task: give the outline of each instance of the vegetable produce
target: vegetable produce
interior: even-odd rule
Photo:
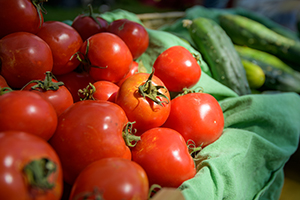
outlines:
[[[265,82],[265,74],[261,67],[254,63],[245,59],[243,59],[241,60],[246,72],[246,76],[250,87],[252,89],[257,89],[261,87]]]
[[[247,79],[245,70],[231,40],[225,32],[217,23],[210,19],[201,17],[191,20],[193,21],[185,21],[188,28],[189,32],[197,47],[197,48],[203,56],[205,61],[207,62],[211,70],[213,78],[232,89],[234,91],[239,95],[243,95],[251,93]]]

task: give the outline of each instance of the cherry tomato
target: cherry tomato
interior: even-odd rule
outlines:
[[[14,0],[12,1],[0,1],[0,6],[1,10],[0,15],[0,25],[1,23],[0,38],[1,38],[9,34],[16,32],[29,32],[35,34],[39,29],[43,23],[44,19],[43,20],[42,10],[40,4],[44,1],[20,0]]]
[[[152,67],[155,69],[155,75],[161,79],[169,90],[173,92],[181,92],[185,88],[189,88],[195,85],[199,81],[201,74],[201,69],[195,57],[185,48],[181,46],[172,46],[160,54],[156,59]]]
[[[74,102],[76,102],[80,101],[80,97],[77,91],[83,88],[84,88],[91,83],[93,83],[95,82],[88,72],[84,71],[79,71],[75,70],[66,74],[60,75],[56,75],[57,80],[63,82],[65,87],[69,90],[72,95]]]
[[[80,173],[75,182],[72,188],[70,199],[82,200],[86,198],[94,199],[117,200],[115,199],[130,200],[134,199],[139,200],[146,200],[148,195],[149,189],[149,185],[147,175],[143,168],[139,165],[133,161],[121,158],[105,158],[94,162],[88,166]]]
[[[79,34],[75,29],[68,25],[62,22],[58,21],[46,21],[41,28],[37,33],[37,37],[38,36],[47,42],[52,51],[53,57],[53,66],[52,73],[55,75],[59,75],[67,73],[73,71],[80,63],[78,59],[73,55],[78,52],[81,47],[83,42]]]
[[[53,136],[49,142],[57,152],[62,162],[63,171],[65,181],[70,184],[73,184],[79,173],[88,165],[97,160],[108,157],[123,157],[129,159],[131,158],[130,148],[126,145],[122,135],[123,130],[128,121],[125,112],[116,104],[108,101],[100,100],[83,100],[75,103],[59,116],[57,129]]]
[[[83,41],[84,41],[91,36],[97,33],[104,32],[106,31],[108,24],[108,22],[104,19],[101,17],[94,14],[93,11],[91,4],[88,5],[89,9],[89,13],[85,14],[81,14],[76,17],[73,21],[72,26],[80,35]]]
[[[53,66],[53,59],[52,52],[48,44],[43,40],[37,36],[33,34],[25,32],[18,32],[7,35],[0,40],[0,50],[1,70],[1,74],[6,80],[9,86],[13,88],[21,88],[31,80],[43,79],[46,71],[51,71]]]
[[[81,49],[82,54],[85,54],[85,59],[88,64],[89,62],[90,69],[89,73],[91,74],[92,78],[96,81],[103,80],[110,81],[116,83],[126,76],[129,71],[131,64],[133,60],[130,51],[127,46],[122,39],[115,35],[115,34],[104,32],[102,33],[98,33],[88,38],[84,43]]]
[[[152,73],[150,75],[147,73],[137,73],[127,78],[120,87],[118,92],[116,96],[115,103],[122,107],[126,114],[130,122],[137,122],[133,124],[133,128],[137,130],[137,134],[139,135],[143,132],[151,128],[158,127],[164,123],[168,117],[171,108],[169,103],[170,97],[169,91],[165,88],[163,82]]]
[[[55,80],[50,72],[47,72],[44,80],[34,80],[24,87],[23,90],[29,90],[37,93],[50,102],[54,108],[58,116],[65,110],[74,103],[72,95],[69,90],[65,87],[63,82],[59,82]]]
[[[105,100],[113,102],[115,102],[115,97],[119,89],[119,86],[109,81],[97,81],[92,84],[90,84],[85,88],[81,90],[79,90],[80,95],[82,100],[90,99],[93,100]]]
[[[61,163],[54,149],[44,140],[30,133],[17,131],[4,131],[0,133],[0,177],[1,175],[0,184],[0,198],[8,200],[10,199],[27,200],[35,199],[36,200],[60,200],[63,189],[63,179]]]
[[[181,134],[174,130],[169,128],[157,127],[148,130],[141,135],[141,140],[137,142],[136,146],[132,148],[132,160],[140,165],[146,171],[149,181],[149,185],[157,184],[163,187],[173,187],[177,188],[185,181],[194,177],[196,173],[195,163],[189,152],[187,145],[184,139]]]
[[[118,82],[117,85],[120,86],[125,80],[126,79],[130,76],[139,72],[139,66],[138,62],[134,61],[133,61],[131,66],[130,69],[130,70],[125,77]]]
[[[107,29],[110,32],[115,34],[121,38],[126,44],[130,50],[131,53],[134,60],[136,59],[147,50],[149,43],[149,36],[147,31],[143,25],[133,21],[126,19],[117,19],[110,23]]]
[[[205,93],[189,93],[172,99],[171,104],[171,110],[170,114],[168,118],[163,126],[171,128],[178,131],[183,136],[186,141],[191,140],[198,146],[204,147],[210,144],[218,139],[222,134],[224,126],[224,118],[222,110],[218,102],[212,95]]]
[[[28,91],[18,90],[20,91],[12,91],[4,94],[0,96],[0,131],[5,131],[12,130],[28,132],[38,136],[45,140],[49,140],[54,133],[56,129],[57,123],[57,115],[53,106],[48,101],[38,94]]]

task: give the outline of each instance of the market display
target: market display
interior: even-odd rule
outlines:
[[[198,6],[187,9],[184,16],[171,24],[164,24],[158,29],[152,29],[145,26],[136,14],[120,9],[102,13],[95,13],[89,4],[89,13],[79,15],[69,23],[58,21],[44,21],[41,4],[32,5],[30,0],[20,0],[33,17],[24,16],[14,1],[0,1],[0,9],[14,6],[14,14],[20,16],[17,20],[4,17],[6,13],[0,12],[0,24],[8,27],[0,31],[0,173],[4,178],[0,180],[0,199],[78,200],[83,199],[152,199],[163,189],[173,188],[180,192],[186,200],[206,199],[278,199],[283,185],[283,167],[298,147],[300,132],[300,73],[299,69],[300,41],[296,34],[258,15],[242,9],[209,9]]]

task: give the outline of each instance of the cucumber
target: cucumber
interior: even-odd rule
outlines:
[[[191,20],[187,20],[183,22],[188,29],[191,37],[196,45],[197,50],[202,54],[204,59],[210,67],[213,78],[231,89],[241,96],[242,95],[250,94],[251,92],[247,79],[245,70],[243,66],[240,58],[237,52],[234,47],[233,43],[225,32],[216,22],[211,19],[201,17]]]
[[[254,63],[248,60],[244,59],[242,59],[242,63],[244,67],[246,72],[246,76],[250,87],[250,89],[258,89],[264,85],[265,79],[265,74],[261,67]]]
[[[300,42],[296,40],[291,39],[281,35],[273,31],[260,23],[245,17],[239,15],[225,14],[219,16],[220,25],[225,31],[234,43],[240,45],[245,45],[249,47],[273,54],[279,58],[299,65],[299,71],[300,69],[300,58],[299,60],[300,52]]]

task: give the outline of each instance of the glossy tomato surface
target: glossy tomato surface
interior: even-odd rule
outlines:
[[[194,177],[196,173],[195,163],[189,152],[187,145],[184,139],[181,134],[172,129],[159,127],[148,130],[141,135],[141,140],[137,142],[136,146],[132,148],[132,160],[136,162],[143,167],[147,174],[149,181],[150,185],[154,184],[158,184],[162,187],[173,187],[177,188],[185,181]]]
[[[8,87],[9,87],[6,81],[2,75],[0,75],[0,91],[1,89],[1,88]]]
[[[16,32],[18,33],[13,33],[6,36],[0,40],[0,51],[1,69],[0,73],[5,79],[10,87],[15,88],[21,88],[31,80],[43,79],[45,75],[46,71],[51,71],[53,66],[53,59],[52,52],[48,44],[43,40],[39,37],[33,34],[26,32]]]
[[[0,96],[0,131],[7,131],[11,130],[28,132],[44,139],[45,140],[49,140],[55,132],[57,124],[57,115],[55,110],[51,103],[38,94],[33,92],[29,91],[18,90],[9,92]]]
[[[123,129],[128,121],[125,112],[117,105],[111,102],[103,100],[93,101],[95,100],[83,100],[75,103],[59,116],[57,129],[53,136],[49,142],[57,152],[61,160],[64,174],[64,179],[68,184],[73,184],[79,173],[88,165],[97,160],[108,157],[123,157],[127,159],[131,159],[131,154],[129,149],[126,145],[122,136]]]
[[[137,129],[137,134],[141,134],[148,129],[160,126],[165,122],[168,117],[171,108],[171,104],[169,103],[170,95],[167,89],[163,88],[159,88],[157,91],[165,95],[165,97],[158,96],[154,98],[161,103],[155,102],[151,98],[145,97],[139,92],[139,87],[145,84],[149,78],[150,74],[146,73],[137,73],[127,78],[120,87],[118,93],[117,93],[115,102],[122,107],[126,114],[130,122],[136,122],[133,124],[133,128]],[[163,82],[154,75],[150,81],[152,86],[164,86]]]
[[[169,116],[167,120],[163,126],[171,128],[177,130],[183,136],[186,141],[191,140],[195,142],[196,146],[201,146],[205,147],[218,139],[222,134],[224,126],[224,118],[222,110],[218,102],[212,95],[205,93],[189,93],[172,99],[171,104],[171,111]]]
[[[13,200],[13,199],[24,200],[60,200],[63,190],[63,179],[60,161],[56,153],[50,145],[44,140],[30,133],[17,131],[0,131],[0,187],[0,199]],[[43,171],[47,173],[38,173]],[[36,177],[34,180],[32,176]]]
[[[196,84],[199,80],[201,76],[201,69],[195,57],[185,48],[181,46],[172,46],[160,54],[156,59],[153,65],[155,72],[154,74],[161,79],[169,90],[173,92],[181,92],[185,88],[190,88]]]
[[[141,56],[147,49],[149,44],[149,37],[148,33],[146,29],[143,25],[133,21],[126,19],[117,19],[110,23],[107,29],[108,31],[117,35],[124,41],[130,50],[131,53],[134,60]]]
[[[78,59],[73,55],[78,52],[81,47],[83,42],[79,34],[75,29],[68,25],[62,22],[58,21],[46,21],[37,33],[37,35],[41,38],[48,44],[51,49],[53,56],[53,66],[52,73],[55,75],[59,75],[67,73],[73,71],[80,63]]]
[[[139,72],[139,66],[138,62],[134,61],[133,61],[129,71],[126,76],[117,83],[118,87],[119,86],[130,76]]]
[[[1,38],[11,33],[25,31],[25,32],[29,32],[35,34],[39,29],[43,22],[43,16],[41,10],[38,10],[31,0],[15,0],[11,1],[0,1],[0,6],[1,10],[0,15],[0,25],[1,23],[0,38]],[[39,15],[40,12],[40,17]]]
[[[138,200],[146,200],[148,195],[149,189],[149,185],[147,175],[143,168],[139,165],[133,161],[121,158],[105,158],[94,162],[88,166],[80,173],[75,182],[72,188],[71,194],[69,199],[73,199],[82,200],[84,199],[83,194],[84,194],[89,198],[97,199],[98,198],[108,200],[117,200],[115,199],[129,200],[133,199]]]

